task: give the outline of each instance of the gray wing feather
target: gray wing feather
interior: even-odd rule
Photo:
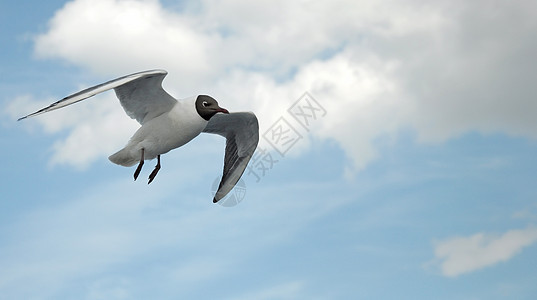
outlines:
[[[257,146],[259,138],[259,130],[258,121],[254,113],[248,112],[237,112],[239,113],[221,114],[217,114],[211,118],[203,132],[218,134],[226,138],[226,147],[225,151],[223,175],[217,191],[213,200],[215,203],[224,197],[231,191],[242,175]]]
[[[117,97],[128,116],[136,120],[141,124],[170,110],[178,102],[162,88],[162,82],[167,73],[166,71],[157,71],[155,72],[148,72],[136,79],[120,85],[114,88]]]
[[[51,111],[73,104],[108,90],[115,89],[118,97],[124,109],[129,116],[141,123],[171,109],[177,101],[162,89],[161,83],[167,72],[163,70],[152,70],[132,74],[115,79],[86,89],[66,97],[38,111],[18,119],[20,120],[31,117]]]

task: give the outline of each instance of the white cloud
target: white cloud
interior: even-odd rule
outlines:
[[[181,81],[185,84],[190,84],[211,67],[212,59],[206,51],[211,43],[211,37],[195,32],[196,24],[186,16],[166,12],[158,1],[143,1],[129,0],[125,1],[105,0],[94,1],[78,0],[67,3],[54,17],[50,22],[48,31],[36,38],[35,45],[36,54],[40,57],[58,57],[77,65],[82,65],[95,72],[107,74],[111,74],[163,67],[181,70]]]
[[[453,277],[466,273],[474,271],[503,262],[507,261],[520,252],[525,247],[537,242],[537,229],[531,227],[526,229],[512,230],[498,236],[490,234],[480,233],[467,237],[457,237],[451,238],[441,241],[435,242],[435,254],[436,258],[439,262],[441,271],[444,276]]]
[[[93,101],[83,102],[48,114],[22,121],[27,126],[35,131],[36,123],[42,131],[51,134],[56,134],[66,128],[71,129],[66,136],[55,141],[52,147],[53,153],[50,163],[54,165],[58,164],[62,165],[67,164],[82,170],[96,160],[107,154],[111,154],[125,145],[130,137],[139,126],[137,122],[128,118],[125,114],[114,95],[112,91]],[[7,106],[6,111],[12,119],[18,118],[47,105],[55,100],[37,101],[30,96],[24,96],[18,98]]]
[[[530,81],[536,76],[537,62],[527,58],[537,51],[536,4],[528,2],[477,4],[466,2],[439,2],[424,4],[419,1],[400,3],[384,1],[279,1],[205,1],[198,6],[192,4],[179,11],[167,10],[159,1],[123,0],[76,0],[65,5],[51,20],[47,31],[36,37],[35,50],[39,57],[62,59],[100,75],[113,77],[144,69],[164,68],[171,72],[163,85],[178,98],[200,93],[212,94],[232,110],[254,110],[259,116],[263,132],[305,91],[310,91],[329,112],[309,134],[320,138],[336,140],[346,152],[356,169],[361,169],[378,156],[372,141],[379,136],[397,134],[400,130],[414,129],[423,142],[441,142],[469,131],[498,132],[535,138],[537,102],[533,99],[537,89]],[[85,138],[84,124],[70,123],[62,126],[70,131],[68,138],[56,142],[53,162],[86,165],[100,155],[110,155],[109,147],[95,147],[97,139],[114,140],[108,127],[92,124],[90,138]],[[104,101],[92,107],[102,114],[107,114],[103,109]],[[297,153],[310,144],[303,142],[293,150]],[[93,149],[89,154],[79,149]],[[108,119],[100,115],[95,120]]]
[[[112,154],[126,145],[131,135],[139,128],[139,124],[125,116],[125,114],[118,102],[113,95],[99,99],[103,102],[99,105],[88,106],[88,108],[94,108],[86,111],[72,107],[70,111],[76,121],[68,135],[65,139],[56,141],[53,146],[54,153],[51,159],[51,164],[70,164],[80,168],[84,168],[104,154]]]

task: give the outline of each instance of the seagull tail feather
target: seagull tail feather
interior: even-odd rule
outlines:
[[[114,163],[122,166],[129,167],[134,165],[139,162],[139,157],[134,157],[131,155],[131,151],[130,151],[125,148],[124,148],[119,151],[109,156],[109,160]]]

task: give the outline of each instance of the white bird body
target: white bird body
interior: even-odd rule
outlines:
[[[201,133],[206,126],[208,122],[201,117],[197,112],[194,104],[197,97],[190,97],[185,99],[177,101],[171,110],[162,114],[143,123],[141,127],[136,131],[124,148],[109,157],[109,160],[116,164],[128,167],[132,166],[139,162],[141,149],[144,149],[144,157],[148,160],[156,158],[159,155],[164,154],[189,142]]]

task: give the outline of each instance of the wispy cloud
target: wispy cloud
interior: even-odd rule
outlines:
[[[507,261],[517,254],[521,252],[523,248],[537,242],[537,228],[530,227],[525,229],[511,230],[500,235],[480,233],[467,237],[456,237],[434,242],[434,251],[436,259],[435,264],[440,268],[442,275],[449,277],[455,277],[465,273],[472,272],[498,263]]]
[[[305,283],[301,281],[294,281],[278,284],[273,286],[262,288],[258,290],[250,292],[240,296],[229,298],[234,300],[249,299],[291,299],[304,298],[304,289]],[[309,296],[305,298],[311,299],[315,299],[315,297]]]
[[[157,275],[161,282],[170,286],[177,286],[177,294],[183,294],[193,290],[200,291],[206,284],[219,282],[224,272],[228,277],[247,260],[286,242],[318,218],[334,210],[334,203],[319,199],[297,200],[296,195],[303,189],[287,185],[279,186],[278,190],[289,191],[274,199],[267,193],[249,191],[252,197],[240,204],[242,208],[230,209],[211,204],[208,190],[210,181],[195,179],[182,169],[183,176],[165,176],[153,186],[133,183],[131,178],[112,181],[102,185],[93,185],[73,198],[52,207],[29,211],[0,231],[0,235],[5,244],[2,248],[0,286],[3,295],[21,295],[21,289],[30,297],[38,295],[52,298],[59,293],[66,293],[66,286],[73,286],[78,279],[85,278],[91,283],[88,294],[123,295],[148,288],[140,282]],[[149,260],[152,267],[145,275],[138,272],[131,274],[117,267],[124,265],[135,267],[140,263],[146,265]],[[334,185],[311,185],[307,187],[323,194],[329,194]],[[299,285],[291,285],[280,291],[299,291]],[[29,280],[33,283],[31,287],[23,288]],[[109,277],[111,284],[101,280]],[[207,193],[203,193],[203,187],[207,187]]]
[[[518,219],[522,219],[532,221],[537,221],[537,203],[532,205],[531,205],[524,209],[519,211],[514,212],[512,215],[513,218]]]

